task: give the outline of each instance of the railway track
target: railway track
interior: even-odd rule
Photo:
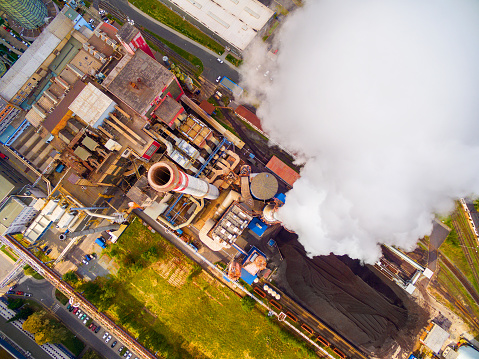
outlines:
[[[454,228],[456,231],[464,253],[469,266],[476,282],[479,283],[479,275],[476,267],[472,258],[471,252],[469,248],[471,244],[474,245],[475,241],[470,229],[468,223],[464,223],[464,220],[457,211],[462,209],[457,209],[452,215],[452,221]]]
[[[347,358],[360,359],[367,359],[368,356],[342,336],[333,330],[326,324],[322,322],[308,311],[271,284],[267,284],[282,296],[279,301],[271,301],[282,308],[274,307],[288,314],[286,320],[292,321],[287,319],[290,315],[300,321],[294,324],[302,323],[311,328],[313,333],[308,331],[306,332],[314,337],[326,338],[328,343],[327,347],[332,348],[336,348],[347,353]],[[252,287],[261,292],[262,292],[261,286],[255,285]],[[272,299],[269,296],[268,299]]]
[[[437,284],[434,289],[444,298],[450,302],[456,308],[460,311],[465,319],[477,330],[479,330],[479,322],[472,310],[469,308],[464,307],[464,305],[444,289],[443,288],[439,281],[435,280]],[[450,283],[456,290],[460,291],[460,289],[453,278],[451,278],[451,275],[445,271],[443,272],[447,279]]]

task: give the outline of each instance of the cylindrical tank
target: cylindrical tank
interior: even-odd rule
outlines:
[[[215,199],[219,197],[219,191],[217,187],[202,180],[191,176],[178,169],[176,165],[168,161],[162,161],[153,165],[148,172],[148,182],[152,188],[160,192],[166,192],[173,191],[191,195],[198,198]]]
[[[0,0],[0,9],[4,10],[8,15],[11,18],[17,22],[21,26],[27,29],[34,29],[40,27],[45,23],[45,19],[48,15],[47,6],[40,0]]]
[[[278,182],[276,178],[271,174],[266,172],[262,172],[252,177],[250,187],[252,195],[256,198],[260,200],[267,200],[273,197],[277,193],[278,187]]]

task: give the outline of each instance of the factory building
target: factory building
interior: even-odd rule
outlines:
[[[15,196],[10,196],[7,200],[2,203],[0,207],[0,235],[19,233],[23,232],[28,224],[31,222],[38,212],[38,210],[33,206],[36,200],[20,198]]]
[[[263,30],[273,17],[274,12],[257,0],[241,0],[218,2],[211,0],[197,0],[193,1],[183,0],[170,0],[169,2],[178,9],[179,12],[184,14],[195,23],[202,27],[206,28],[212,36],[217,38],[228,44],[235,52],[240,53],[245,50],[256,35],[261,34]]]
[[[16,105],[20,105],[34,89],[42,78],[47,75],[49,65],[56,57],[55,51],[60,51],[68,41],[68,37],[75,24],[64,14],[69,7],[65,7],[51,22],[43,31],[40,35],[24,53],[20,58],[7,72],[0,80],[0,95],[6,100]]]
[[[159,106],[157,106],[165,96],[169,96],[178,101],[184,93],[174,74],[143,51],[144,50],[138,49],[134,55],[126,54],[119,62],[115,68],[111,71],[102,84],[111,94],[121,100],[140,116],[146,119]]]
[[[46,5],[40,0],[0,0],[0,9],[6,12],[9,17],[10,17],[22,27],[26,29],[34,29],[40,27],[45,23],[45,19],[48,15],[48,11]]]
[[[300,175],[285,163],[275,156],[274,155],[266,165],[267,168],[269,169],[290,186],[292,187],[296,181],[300,178]]]
[[[20,114],[21,110],[19,107],[12,104],[6,101],[4,98],[0,97],[0,142],[2,138],[2,135],[16,117]]]
[[[118,31],[116,34],[117,38],[124,47],[126,51],[132,55],[139,49],[140,49],[154,59],[155,58],[151,49],[143,37],[138,29],[129,22],[126,22]]]

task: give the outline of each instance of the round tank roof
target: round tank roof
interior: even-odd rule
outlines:
[[[266,200],[271,198],[277,193],[278,189],[278,183],[276,178],[271,173],[263,172],[258,174],[251,179],[251,184],[250,186],[252,195],[256,198],[260,200]]]

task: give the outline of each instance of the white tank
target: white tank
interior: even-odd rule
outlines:
[[[266,222],[270,223],[281,222],[276,218],[276,214],[277,208],[273,205],[267,205],[263,210],[263,217]]]
[[[52,214],[52,213],[58,204],[59,200],[57,199],[51,199],[45,206],[42,210],[41,213],[44,215],[48,215]]]
[[[56,227],[60,229],[66,229],[70,226],[77,215],[79,213],[76,211],[68,211],[66,212],[65,212],[58,222],[57,226]]]
[[[66,205],[62,205],[58,204],[56,208],[55,208],[50,216],[50,220],[54,222],[57,222],[63,215],[66,211]]]
[[[152,188],[160,192],[166,192],[173,191],[191,195],[199,198],[214,199],[218,198],[219,194],[218,188],[210,184],[205,181],[191,176],[178,169],[176,165],[168,161],[162,161],[153,165],[148,172],[148,181]]]

